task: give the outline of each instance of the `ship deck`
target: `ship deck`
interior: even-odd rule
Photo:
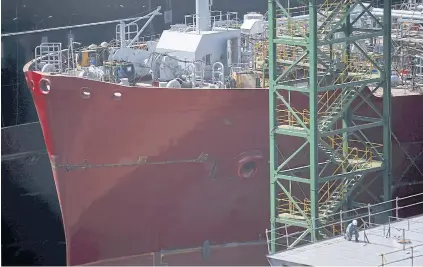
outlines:
[[[282,251],[268,256],[268,260],[272,266],[386,266],[423,266],[423,215],[407,219],[402,219],[398,221],[368,229],[365,231],[359,231],[359,242],[347,241],[342,237],[338,237],[288,250]],[[364,241],[366,236],[368,241]]]

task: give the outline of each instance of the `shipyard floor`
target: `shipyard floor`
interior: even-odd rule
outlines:
[[[359,231],[359,242],[345,240],[342,236],[288,250],[273,254],[268,256],[269,261],[272,266],[423,266],[423,215],[398,221],[365,230],[365,236],[363,230]],[[364,241],[367,236],[368,242]]]

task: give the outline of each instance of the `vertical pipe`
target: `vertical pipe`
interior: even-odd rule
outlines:
[[[252,65],[251,65],[253,69],[257,69],[256,68],[255,56],[257,51],[256,47],[257,41],[253,39],[252,41],[251,39],[251,42],[249,37],[246,38],[248,38],[247,45],[250,44],[251,44],[252,48],[250,51],[252,51],[252,58],[251,56],[252,62],[251,60]]]
[[[67,62],[68,66],[68,70],[69,72],[71,68],[73,69],[71,65],[72,65],[71,62],[72,45],[72,43],[73,41],[71,36],[70,38],[69,36],[68,41],[68,51],[67,56],[68,64]]]
[[[405,236],[405,229],[402,229],[402,236],[403,246],[403,250],[405,250],[406,243]]]
[[[411,249],[411,266],[414,266],[414,250],[412,246]]]
[[[285,229],[286,241],[286,245],[288,249],[289,247],[289,237],[286,223],[285,225]]]
[[[120,32],[120,45],[122,48],[125,47],[125,24],[122,20],[119,25],[121,26],[119,26]]]
[[[399,211],[398,207],[399,199],[400,198],[396,197],[396,208],[395,206],[396,216],[395,214],[397,221],[399,217]]]
[[[241,63],[241,38],[237,38],[236,48],[237,54],[236,52],[237,62],[238,64]]]
[[[317,115],[318,109],[317,105],[318,101],[318,94],[317,90],[318,86],[317,79],[317,0],[309,0],[309,40],[308,47],[310,59],[309,68],[309,95],[310,117],[310,135],[309,139],[310,147],[310,187],[311,215],[312,220],[317,224],[318,212],[318,187],[319,183],[318,178],[319,178],[318,161],[318,142],[319,138],[318,125],[318,119]],[[315,229],[319,227],[319,225],[315,225],[313,230],[311,233],[312,241],[316,241],[316,233]]]
[[[268,232],[269,234],[269,230],[267,228],[265,233],[266,233],[267,246],[269,255],[271,253],[270,246],[270,242]]]
[[[196,0],[196,31],[198,32],[205,31],[209,30],[210,16],[210,9],[209,0]]]
[[[269,56],[268,64],[269,72],[269,129],[270,135],[269,142],[270,153],[269,157],[270,163],[270,211],[271,235],[271,252],[275,254],[276,248],[275,240],[276,238],[276,196],[275,177],[277,166],[275,135],[274,130],[276,127],[276,116],[275,112],[276,108],[276,96],[274,92],[275,88],[276,72],[276,45],[274,41],[276,37],[276,5],[275,0],[268,0],[268,9],[269,37],[268,42],[269,46],[268,50]]]
[[[342,128],[347,128],[351,126],[351,109],[348,107],[344,107],[343,99],[347,99],[348,94],[351,90],[355,90],[355,88],[349,88],[347,92],[344,87],[344,91],[341,92],[341,108],[343,108],[342,123]],[[348,157],[349,147],[349,135],[348,131],[343,133],[343,154],[345,158]],[[347,38],[351,36],[352,32],[351,18],[350,15],[347,15],[345,22],[344,29],[344,34]],[[346,57],[347,61],[346,65],[348,68],[351,58],[351,43],[347,42],[345,43],[346,49]],[[348,14],[350,6],[350,5],[345,5],[343,12]],[[347,201],[347,209],[350,209],[349,201]],[[343,167],[343,172],[348,172],[344,166]],[[347,77],[348,75],[348,69],[347,71]]]
[[[151,23],[149,23],[149,28],[150,34],[153,34],[154,32],[153,24]],[[148,10],[152,10],[152,0],[148,0]],[[171,10],[171,7],[169,6],[165,7],[168,9],[166,10]],[[170,6],[171,4],[171,0],[169,0],[168,3]]]
[[[74,40],[73,42],[73,37],[70,37],[70,51],[72,63],[72,70],[76,69],[75,68],[75,62],[74,55],[73,46]]]
[[[368,214],[369,226],[370,228],[371,220],[371,206],[372,205],[368,204]]]

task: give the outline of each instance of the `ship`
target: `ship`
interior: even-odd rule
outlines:
[[[35,58],[23,67],[27,84],[32,94],[42,129],[53,173],[65,230],[67,265],[267,265],[265,230],[269,223],[269,94],[266,88],[266,55],[267,23],[265,14],[247,13],[241,21],[236,12],[212,11],[209,0],[196,0],[196,15],[185,16],[185,23],[173,25],[156,39],[147,40],[140,35],[153,17],[160,14],[160,7],[144,17],[117,21],[115,41],[85,46],[71,39],[66,49],[61,43],[44,42],[35,49]],[[416,112],[423,99],[419,85],[422,69],[402,63],[401,75],[393,75],[392,119],[393,147],[393,176],[395,181],[409,186],[421,182],[403,171],[416,165],[416,159],[421,151],[423,114]],[[366,87],[362,91],[379,111],[382,106],[382,94],[375,88]],[[287,138],[278,140],[283,148],[282,154],[288,155],[299,145]],[[288,96],[300,111],[307,106],[307,99],[299,93]],[[378,193],[381,186],[375,182],[367,191]],[[371,107],[358,107],[360,115],[370,113]],[[375,143],[381,140],[381,133],[369,133]],[[281,112],[281,120],[291,121],[292,114]],[[418,53],[411,53],[401,58],[418,58]],[[138,21],[148,19],[144,27],[138,28]],[[380,45],[369,46],[375,53],[381,49]],[[307,20],[307,15],[298,15],[296,20]],[[370,202],[369,196],[363,196],[362,202]],[[288,27],[282,19],[278,27]],[[295,163],[300,165],[306,154]]]

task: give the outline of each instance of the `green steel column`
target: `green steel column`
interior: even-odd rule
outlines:
[[[383,88],[383,139],[384,147],[383,151],[384,157],[384,175],[383,179],[384,183],[384,201],[391,200],[392,196],[392,189],[391,156],[392,151],[391,148],[391,62],[391,47],[392,43],[391,34],[391,14],[392,0],[384,0],[384,11],[383,22],[384,30],[383,43],[385,80]]]
[[[309,0],[309,42],[308,46],[310,61],[309,68],[309,95],[310,117],[310,135],[309,139],[310,147],[310,188],[311,214],[312,222],[317,228],[318,208],[319,175],[318,164],[318,140],[319,136],[318,123],[318,94],[317,89],[318,87],[317,74],[317,11],[316,0]],[[312,230],[311,235],[312,241],[316,240],[316,231]]]
[[[352,32],[361,32],[352,28],[348,14],[342,13],[342,5],[328,11],[334,13],[326,17],[320,29],[317,24],[317,15],[318,7],[315,0],[308,0],[309,15],[307,37],[300,37],[302,31],[297,29],[294,38],[290,33],[285,36],[276,36],[276,12],[277,8],[289,18],[288,11],[275,0],[268,0],[269,40],[269,105],[270,189],[271,253],[276,252],[276,224],[300,227],[307,229],[300,237],[289,245],[294,246],[310,232],[312,241],[317,240],[319,231],[312,227],[319,227],[320,223],[326,224],[330,219],[319,218],[322,213],[328,216],[335,216],[344,203],[355,198],[351,194],[357,189],[357,185],[364,181],[364,174],[382,171],[378,164],[366,164],[361,168],[347,167],[348,173],[340,175],[335,174],[329,175],[323,174],[326,166],[347,163],[350,159],[331,148],[330,141],[325,137],[341,134],[348,140],[348,135],[354,132],[362,132],[361,129],[380,128],[382,121],[375,123],[370,122],[359,126],[352,126],[352,116],[355,110],[344,107],[342,111],[338,111],[339,105],[349,105],[352,100],[335,99],[333,105],[328,105],[324,111],[332,116],[323,116],[320,125],[318,115],[318,93],[341,89],[344,94],[353,86],[361,88],[383,82],[385,87],[383,122],[385,126],[383,134],[384,138],[385,196],[390,196],[390,163],[391,158],[389,117],[390,109],[390,3],[384,10],[389,17],[385,22],[385,29],[367,33],[365,29],[362,34],[352,35]],[[373,37],[383,35],[385,40],[385,66],[377,68],[385,70],[382,77],[373,77],[369,78],[358,75],[360,81],[350,82],[351,78],[344,73],[336,75],[338,79],[325,81],[323,77],[318,77],[318,58],[324,62],[325,55],[318,55],[319,48],[346,43],[346,45]],[[296,60],[279,75],[277,67],[276,44],[291,45],[293,49],[307,47],[307,52]],[[308,140],[281,164],[277,158],[279,151],[276,146],[275,138],[278,134],[287,140],[299,137]],[[298,197],[284,186],[288,183],[301,183],[310,185],[310,195],[305,197],[310,203],[310,210],[305,211],[300,202],[295,201]],[[309,105],[308,109],[310,117],[306,124],[304,118],[296,110],[296,102],[291,106],[290,96],[301,92],[309,96]],[[281,127],[277,127],[276,120],[276,102],[278,98],[295,118],[295,123],[284,121],[279,122]],[[294,83],[288,78],[292,71],[301,71],[305,68],[301,61],[308,57],[309,68],[308,77],[308,86],[304,86],[301,81]],[[288,163],[309,143],[309,165],[295,168],[289,168]],[[276,215],[277,197],[277,192],[276,188],[280,188],[287,196],[291,205],[283,210],[280,217]],[[319,190],[322,183],[333,189],[328,192],[326,203],[321,206],[319,215]],[[326,154],[325,158],[336,158],[329,163],[322,162],[320,170],[318,154],[320,148]],[[332,129],[341,117],[343,121],[343,129]],[[344,31],[346,36],[342,38],[335,38],[334,33]],[[288,95],[288,101],[282,96],[276,95],[276,89],[282,93]],[[371,58],[358,48],[366,58],[368,62],[374,62]],[[309,168],[310,179],[301,171]],[[345,12],[350,12],[348,4],[343,2]],[[345,194],[345,198],[333,200],[337,196]],[[349,145],[346,140],[343,147],[347,149]],[[368,150],[368,142],[362,141]],[[348,54],[357,53],[348,49]],[[350,184],[344,183],[347,177]]]
[[[269,47],[268,52],[269,58],[268,62],[269,72],[269,130],[270,134],[269,143],[270,155],[269,159],[270,163],[270,208],[271,238],[270,236],[271,244],[271,253],[276,253],[276,248],[275,240],[276,238],[276,210],[275,173],[277,168],[276,147],[274,130],[276,126],[276,117],[275,113],[276,107],[276,99],[274,91],[275,90],[276,70],[276,45],[273,40],[276,38],[276,20],[275,18],[276,8],[274,0],[268,0],[268,15],[269,31],[268,33],[269,37],[268,41]]]
[[[351,110],[349,106],[344,109],[344,113],[342,117],[342,126],[343,128],[347,128],[351,126]],[[352,33],[352,27],[349,13],[346,18],[345,23],[343,26],[345,37],[350,37]],[[349,137],[350,133],[346,132],[344,133],[343,134],[343,153],[344,157],[348,157],[349,147]],[[351,59],[351,44],[348,42],[346,42],[346,51],[347,65],[348,65]],[[347,14],[350,7],[349,5],[345,5],[343,12]],[[344,90],[342,93],[345,97],[348,93]],[[345,208],[348,209],[349,204],[345,202]],[[343,168],[343,172],[347,172],[348,171]],[[346,72],[349,73],[349,71]]]

